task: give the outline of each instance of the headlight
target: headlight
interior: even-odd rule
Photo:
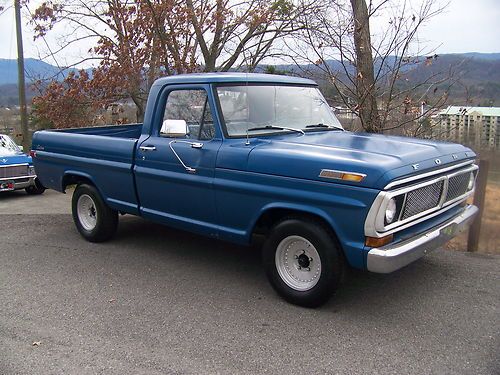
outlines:
[[[394,220],[396,218],[397,208],[397,203],[395,198],[391,198],[388,203],[386,208],[385,215],[385,220],[386,224],[391,224]]]
[[[34,166],[29,166],[29,175],[33,175],[32,176],[36,174],[35,171],[35,170]]]
[[[470,175],[467,189],[470,191],[471,190],[474,188],[475,178],[474,172],[471,172]]]

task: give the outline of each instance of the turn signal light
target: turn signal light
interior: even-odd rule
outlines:
[[[366,237],[365,240],[365,245],[368,247],[380,247],[385,245],[393,241],[393,236],[392,234],[387,236],[379,238],[373,237]]]
[[[342,180],[347,181],[360,182],[367,176],[364,174],[352,172],[348,172],[335,170],[326,169],[322,169],[319,175],[319,177],[331,179]]]
[[[342,176],[342,180],[349,181],[357,182],[361,182],[364,178],[365,176],[360,174],[344,173]]]

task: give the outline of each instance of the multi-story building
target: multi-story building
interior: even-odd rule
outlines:
[[[450,106],[440,112],[432,118],[432,132],[434,137],[440,139],[454,141],[462,143],[479,148],[500,149],[500,107],[478,107],[456,106]]]

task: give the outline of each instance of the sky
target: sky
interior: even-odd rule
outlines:
[[[444,11],[430,20],[421,30],[419,34],[419,40],[426,45],[426,50],[433,50],[437,53],[452,53],[475,52],[489,53],[500,52],[500,0],[450,0],[448,5]],[[6,9],[0,16],[0,58],[17,58],[13,9]],[[23,25],[25,57],[39,58],[46,55],[47,50],[42,40],[34,42],[32,28],[28,23],[27,14],[25,14]],[[85,56],[91,44],[81,44],[58,56],[59,65],[69,65]],[[65,30],[58,29],[47,38],[48,43],[54,47],[58,38]],[[382,17],[374,21],[372,28],[375,33],[377,27],[387,21]],[[14,1],[0,0],[0,5],[11,5]],[[447,4],[448,0],[436,0],[441,4]],[[53,61],[47,58],[46,62],[54,65]],[[408,0],[413,4],[420,0]],[[32,0],[32,4],[42,1]]]

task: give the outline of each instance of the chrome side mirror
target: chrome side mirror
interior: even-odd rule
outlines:
[[[163,121],[162,126],[160,130],[160,135],[170,137],[184,137],[189,134],[189,130],[187,124],[185,120],[177,120],[167,119]]]

